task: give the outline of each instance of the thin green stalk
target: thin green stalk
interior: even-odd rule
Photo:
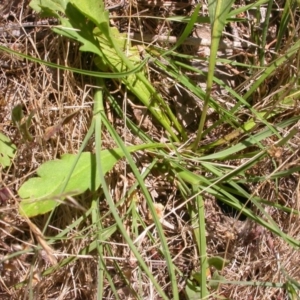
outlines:
[[[213,83],[214,73],[216,62],[218,47],[222,32],[225,26],[227,17],[232,5],[233,1],[231,0],[209,0],[208,2],[209,14],[211,22],[211,44],[209,62],[209,66],[207,78],[206,88],[206,92],[202,111],[199,125],[196,138],[192,145],[192,149],[195,150],[198,148],[198,145],[203,136],[203,132],[204,126],[206,119],[210,97]]]
[[[97,167],[100,177],[101,186],[111,213],[112,214],[119,229],[123,237],[127,243],[140,265],[147,275],[156,289],[158,293],[162,298],[167,300],[168,298],[163,291],[161,287],[156,280],[147,266],[124,227],[123,223],[115,207],[115,204],[111,196],[106,183],[101,165],[101,151],[97,151],[96,153]],[[99,124],[103,121],[105,125],[108,129],[111,129],[104,113],[103,106],[103,99],[102,90],[98,89],[95,94],[95,110],[96,114],[94,117],[96,120],[96,124]],[[96,125],[95,132],[96,139],[98,139],[101,134],[101,129]],[[101,147],[101,142],[100,144],[98,140],[98,147]],[[128,150],[124,147],[124,151],[128,152]],[[103,82],[99,82],[100,87]],[[176,295],[173,299],[178,299]],[[138,173],[139,178],[136,178],[141,180],[140,176]],[[112,137],[116,139],[116,135]],[[128,154],[127,152],[126,158],[128,158]],[[137,177],[137,174],[134,175]]]
[[[103,298],[104,275],[105,265],[104,267],[103,250],[103,246],[101,242],[99,241],[102,241],[102,237],[101,233],[103,228],[102,228],[100,220],[99,200],[98,196],[97,198],[92,200],[92,206],[91,204],[92,212],[92,222],[94,227],[96,243],[97,246],[96,246],[98,254],[98,259],[97,257],[98,262],[97,275],[97,298],[98,300],[102,300]],[[97,146],[96,144],[96,148],[97,150]]]
[[[138,67],[133,66],[133,69],[132,69],[128,71],[112,73],[111,72],[89,71],[90,70],[79,69],[68,67],[43,60],[34,57],[18,52],[6,47],[0,45],[0,51],[1,51],[15,55],[21,58],[47,66],[52,68],[66,71],[70,71],[70,72],[88,76],[90,76],[98,78],[109,78],[114,79],[123,78],[129,76],[138,72],[143,69],[143,68],[148,61],[149,59],[148,57],[137,66]]]
[[[209,295],[209,293],[207,289],[207,282],[206,273],[208,268],[207,253],[206,237],[205,226],[205,220],[204,203],[203,198],[199,193],[198,192],[199,186],[192,186],[193,192],[194,193],[198,193],[198,195],[196,197],[196,202],[198,213],[198,217],[199,235],[198,240],[199,238],[199,245],[200,263],[201,273],[200,277],[201,295],[201,299],[208,299]]]
[[[290,43],[283,43],[284,39],[284,37],[286,34],[288,30],[289,26],[288,27],[291,17],[292,13],[299,5],[297,0],[286,0],[285,3],[284,8],[281,15],[281,19],[279,23],[279,26],[277,36],[277,41],[275,46],[275,50],[276,52],[280,51],[280,48],[286,44],[287,45]]]
[[[154,223],[155,223],[162,246],[161,250],[165,258],[169,273],[172,288],[173,292],[173,300],[178,299],[178,289],[174,267],[170,254],[169,250],[162,226],[155,210],[152,199],[135,164],[127,148],[122,141],[118,135],[108,121],[104,115],[102,115],[103,121],[112,136],[117,143],[119,147],[123,150],[125,156],[129,164],[130,165],[135,176],[140,185],[141,190],[144,195],[146,199],[147,204],[152,215]],[[125,239],[129,244],[133,241]],[[114,209],[114,204],[112,206]],[[150,275],[146,272],[148,276]],[[153,277],[151,273],[151,278]]]
[[[193,30],[194,26],[198,19],[199,13],[201,7],[200,2],[194,9],[193,13],[192,14],[189,18],[188,22],[183,32],[179,38],[178,39],[175,45],[165,52],[164,52],[162,56],[166,56],[168,55],[176,49],[186,40]]]
[[[265,60],[265,50],[267,35],[268,34],[270,18],[273,5],[273,0],[269,0],[268,3],[265,19],[265,20],[262,26],[263,28],[262,34],[261,43],[259,50],[259,54],[260,66],[264,66]]]

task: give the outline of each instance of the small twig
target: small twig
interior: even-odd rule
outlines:
[[[51,19],[42,21],[34,22],[29,22],[18,25],[19,24],[10,24],[6,26],[0,27],[0,40],[1,37],[6,39],[10,37],[18,38],[24,34],[22,28],[47,27],[49,27],[58,23],[57,19]],[[143,34],[143,36],[139,33],[130,33],[130,38],[139,42],[143,40],[143,41],[147,43],[156,42],[160,42],[165,43],[174,44],[178,41],[178,37],[174,36],[153,35],[149,34]],[[252,43],[245,40],[237,41],[232,42],[228,40],[222,39],[219,46],[219,50],[230,49],[246,49],[251,46],[258,47],[258,46]],[[183,43],[184,45],[197,46],[205,46],[210,47],[211,43],[211,39],[195,37],[188,37]],[[112,10],[124,5],[125,0],[121,0],[121,2],[113,6],[107,7],[108,10]]]
[[[150,35],[152,34],[143,34],[143,41],[149,43],[154,41],[159,42],[174,44],[178,42],[178,37],[174,36]],[[188,37],[183,43],[184,45],[197,46],[206,46],[210,47],[211,43],[211,39],[202,38]],[[232,42],[221,40],[219,47],[220,50],[225,49],[234,49],[238,48],[243,49],[250,47],[250,43]],[[133,40],[137,41],[141,41],[142,37],[140,33],[130,33],[130,38]]]
[[[24,28],[45,27],[50,27],[50,26],[58,24],[58,20],[56,19],[50,19],[48,20],[44,20],[36,22],[28,22],[20,24],[9,24],[5,26],[1,26],[0,29],[0,34],[2,38],[7,38],[12,36],[17,38],[25,34],[24,33],[21,29]]]
[[[123,7],[125,4],[125,0],[121,0],[120,3],[107,7],[105,8],[108,10],[114,10],[120,7]]]

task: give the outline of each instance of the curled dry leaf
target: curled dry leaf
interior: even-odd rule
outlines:
[[[159,203],[155,203],[153,204],[157,215],[160,219],[163,218],[164,214],[163,212],[164,208],[165,207],[161,204]],[[148,219],[152,221],[153,219],[153,217],[150,211],[148,211]]]
[[[280,147],[275,146],[271,146],[268,150],[268,154],[272,157],[277,159],[281,158],[281,157],[283,153],[283,149]]]
[[[174,225],[173,225],[164,219],[164,206],[160,203],[154,203],[155,210],[157,215],[158,216],[160,221],[163,226],[169,229],[173,230],[175,229]],[[148,215],[149,220],[153,221],[153,216],[151,214],[149,210]]]
[[[11,198],[11,194],[9,189],[5,187],[1,187],[0,190],[0,205],[3,204],[4,204]]]
[[[50,139],[52,137],[58,132],[61,130],[63,125],[65,125],[70,122],[79,111],[76,111],[68,115],[64,118],[63,118],[56,124],[47,128],[46,128],[44,136],[44,140],[46,141]]]

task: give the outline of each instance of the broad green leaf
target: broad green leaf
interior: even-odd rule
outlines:
[[[103,28],[104,25],[108,30],[109,19],[109,15],[107,11],[105,11],[104,4],[105,3],[101,0],[91,0],[83,1],[71,0],[70,2],[89,19],[93,21],[93,23],[97,25],[98,28]]]
[[[20,204],[20,213],[28,217],[32,217],[40,214],[44,214],[52,210],[68,195],[77,195],[82,193],[89,189],[92,190],[99,188],[100,182],[98,172],[96,172],[96,162],[95,155],[88,152],[82,153],[68,182],[65,189],[63,188],[68,177],[74,162],[77,158],[77,155],[67,154],[63,155],[61,159],[47,162],[40,166],[37,171],[38,177],[31,178],[20,187],[18,193],[22,200]],[[104,150],[101,153],[102,166],[104,174],[111,170],[118,160],[125,156],[120,148],[116,149]],[[152,143],[154,144],[146,144],[128,147],[129,152],[135,151],[148,148],[159,147],[163,145]]]
[[[9,167],[11,164],[12,159],[16,150],[16,146],[10,141],[10,139],[0,132],[0,164],[3,168],[5,167]]]
[[[230,260],[225,260],[225,259],[219,256],[213,256],[215,257],[210,257],[208,260],[208,265],[211,267],[212,266],[216,268],[216,269],[220,271],[222,270],[224,266],[228,265],[229,261]]]
[[[110,37],[108,40],[106,35],[96,27],[94,33],[98,38],[102,53],[101,57],[95,59],[96,64],[101,71],[103,67],[109,68],[114,72],[121,72],[135,65],[141,60],[137,48],[127,44],[126,36],[122,34],[115,28],[110,28]],[[170,121],[171,119],[180,133],[185,136],[184,131],[174,116],[170,109],[165,103],[161,96],[153,87],[146,77],[144,70],[123,78],[123,82],[130,91],[148,108],[151,113],[163,126],[174,139],[177,140],[173,130],[170,125]],[[124,53],[126,51],[128,57],[121,56],[120,52]]]
[[[62,12],[64,12],[69,1],[67,0],[32,0],[29,5],[29,6],[37,12],[40,13],[42,13],[47,16],[58,16],[57,11]]]
[[[30,179],[22,185],[18,192],[19,196],[23,199],[20,204],[20,213],[28,217],[32,217],[37,215],[46,213],[52,210],[59,204],[56,200],[63,199],[66,195],[66,193],[73,195],[79,194],[90,188],[92,183],[99,186],[99,179],[93,169],[95,162],[95,158],[93,154],[89,153],[83,153],[81,156],[69,181],[63,195],[61,195],[62,187],[68,175],[73,163],[76,158],[76,155],[67,154],[62,156],[61,160],[48,161],[38,168],[37,173],[39,177],[35,177]],[[112,156],[105,161],[106,165],[107,169],[116,162]]]
[[[106,38],[104,34],[97,28],[96,28],[94,32],[98,39],[101,46],[102,55],[94,60],[99,69],[102,70],[113,69],[114,72],[122,72],[127,68],[123,61],[112,47],[110,42]],[[162,121],[166,118],[160,108],[158,103],[153,99],[152,103],[149,102],[151,98],[152,92],[143,81],[137,79],[137,75],[144,77],[144,72],[142,71],[135,74],[129,76],[123,79],[126,85],[133,93],[137,95],[144,104],[149,107],[150,111],[155,115]],[[126,48],[126,35],[121,33],[115,28],[111,28],[110,32],[111,36],[115,41],[116,46],[124,52]],[[132,63],[136,63],[140,61],[139,53],[136,47],[128,47],[127,52],[128,56],[128,60]]]
[[[127,68],[126,64],[123,61],[112,47],[110,41],[108,41],[105,35],[97,28],[95,28],[94,33],[95,37],[97,37],[99,45],[100,45],[101,57],[97,57],[95,60],[97,67],[101,70],[107,70],[109,69],[120,72],[125,71]],[[137,47],[130,47],[132,46],[126,47],[127,42],[126,39],[126,34],[119,33],[118,28],[111,28],[110,32],[111,38],[115,39],[115,46],[116,46],[123,51],[126,51],[129,61],[134,64],[141,63],[141,61]],[[135,74],[131,75],[133,76],[128,76],[127,79],[133,86],[134,80],[129,78],[136,78]],[[136,73],[144,74],[144,70]],[[148,91],[148,97],[150,97],[150,93]]]
[[[191,300],[197,300],[201,299],[200,293],[201,289],[198,285],[194,284],[194,282],[190,280],[187,280],[187,283],[185,287],[185,293],[186,299]]]
[[[109,69],[116,73],[131,69],[136,65],[140,63],[140,57],[138,49],[136,47],[132,47],[130,43],[126,40],[126,35],[122,34],[115,28],[111,28],[104,25],[104,22],[101,23],[97,22],[98,27],[94,31],[94,35],[97,36],[102,54],[95,60],[96,64],[100,70],[104,70]],[[127,88],[147,107],[153,116],[157,119],[173,138],[174,140],[178,140],[170,124],[170,119],[174,124],[174,125],[184,138],[186,138],[185,132],[174,115],[161,96],[154,88],[145,76],[146,74],[144,70],[141,71],[122,79]],[[103,14],[105,22],[107,19]]]
[[[95,37],[94,38],[93,32],[95,25],[91,21],[87,20],[85,16],[72,5],[68,5],[65,13],[68,18],[60,17],[61,25],[54,28],[54,32],[75,40],[82,44],[80,48],[81,51],[90,52],[94,53],[101,56],[101,52],[99,48],[99,44]]]
[[[23,199],[20,204],[20,210],[21,214],[31,217],[49,212],[59,204],[58,199],[63,200],[67,194],[70,195],[77,195],[82,193],[88,189],[98,188],[100,184],[100,180],[95,168],[96,168],[95,155],[88,152],[86,152],[81,155],[79,160],[62,195],[61,193],[62,188],[77,155],[66,154],[59,160],[49,161],[43,164],[37,171],[38,176],[30,179],[22,185],[18,192],[19,196]],[[101,155],[102,159],[102,166],[105,173],[112,169],[116,162],[123,156],[120,150],[116,149],[117,150],[104,150]]]

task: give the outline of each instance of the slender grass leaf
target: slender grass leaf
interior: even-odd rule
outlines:
[[[206,93],[205,97],[197,134],[195,141],[193,143],[192,147],[194,150],[197,149],[199,143],[203,135],[203,131],[208,109],[208,108],[213,81],[216,62],[217,53],[222,32],[226,24],[226,19],[234,1],[232,0],[208,0],[209,15],[211,23],[211,43],[208,72],[207,76]]]
[[[283,38],[286,33],[291,30],[289,27],[289,23],[292,16],[292,13],[299,5],[296,0],[288,0],[287,2],[286,0],[279,24],[277,39],[275,47],[275,52],[279,51],[283,41],[284,41],[284,38]]]
[[[205,156],[200,157],[199,160],[205,160],[222,159],[226,159],[228,156],[236,153],[251,146],[255,146],[260,141],[264,140],[264,139],[273,135],[273,132],[267,128],[254,135],[247,138],[241,142],[224,150]],[[299,120],[300,119],[299,115],[291,118],[276,125],[274,126],[277,128],[284,128],[293,124]]]
[[[57,270],[70,263],[78,259],[79,258],[75,256],[71,256],[64,259],[58,263],[58,265],[51,267],[47,269],[43,272],[43,276],[45,276],[51,274]],[[101,242],[103,242],[107,240],[115,233],[117,229],[117,225],[112,225],[112,226],[105,228],[100,232],[101,236]],[[98,241],[94,240],[87,246],[80,250],[79,255],[86,255],[92,253],[97,247]]]
[[[117,28],[110,28],[109,23],[109,16],[107,11],[104,11],[104,6],[103,1],[87,0],[83,2],[72,1],[73,9],[68,7],[66,13],[70,20],[64,21],[72,23],[72,28],[79,28],[81,32],[88,31],[87,36],[91,42],[91,46],[94,50],[95,43],[94,38],[98,39],[97,51],[94,51],[98,56],[96,63],[100,70],[103,70],[103,65],[107,69],[117,73],[125,70],[134,68],[136,62],[140,63],[140,58],[139,53],[136,48],[132,47],[124,35],[120,34]],[[175,141],[179,140],[175,134],[171,126],[171,121],[184,139],[187,138],[185,132],[170,108],[148,80],[145,75],[145,71],[141,71],[127,78],[123,78],[123,82],[130,91],[135,94],[142,103],[148,108],[152,115],[156,118]],[[72,11],[77,9],[77,13],[81,13],[82,18],[87,18],[93,22],[98,27],[93,31],[89,30],[92,28],[84,28],[87,22],[81,22],[78,24],[77,17],[71,15]],[[78,31],[72,31],[70,35],[78,35]],[[87,51],[88,45],[80,50]],[[80,41],[84,43],[85,37]],[[93,38],[89,38],[91,34],[93,34]]]
[[[117,73],[105,72],[101,72],[91,71],[73,68],[60,65],[42,60],[22,53],[18,52],[6,47],[0,45],[0,50],[5,52],[10,53],[22,58],[50,67],[75,73],[99,78],[110,78],[115,79],[125,77],[130,75],[133,73],[140,71],[144,66],[148,60],[149,59],[146,59],[139,65],[133,69],[129,71],[121,72]]]
[[[170,49],[163,54],[163,56],[165,56],[172,52],[182,44],[188,37],[191,33],[198,18],[200,7],[201,9],[201,5],[199,3],[195,8],[188,22],[188,23],[180,37],[178,39],[175,45]]]
[[[260,0],[252,3],[244,6],[244,5],[241,6],[236,9],[232,10],[228,15],[231,17],[242,13],[255,8],[259,8],[262,5],[270,1],[268,0]]]
[[[163,233],[161,225],[156,215],[156,212],[153,207],[152,200],[141,176],[128,150],[115,130],[106,117],[103,110],[103,97],[102,90],[99,89],[95,94],[95,112],[100,111],[95,115],[96,149],[97,172],[99,175],[100,181],[102,184],[102,189],[110,209],[110,211],[114,218],[123,237],[126,241],[135,257],[136,257],[138,262],[149,278],[159,294],[163,299],[167,299],[166,295],[157,281],[151,272],[135,246],[124,225],[116,208],[114,200],[113,200],[108,187],[104,178],[105,172],[102,165],[102,155],[101,146],[102,122],[106,127],[124,154],[136,177],[146,198],[148,204],[153,215],[161,241],[172,282],[172,286],[174,295],[174,300],[178,299],[177,296],[178,292],[175,277],[174,269],[168,249],[168,246]],[[98,85],[102,85],[100,81]]]

